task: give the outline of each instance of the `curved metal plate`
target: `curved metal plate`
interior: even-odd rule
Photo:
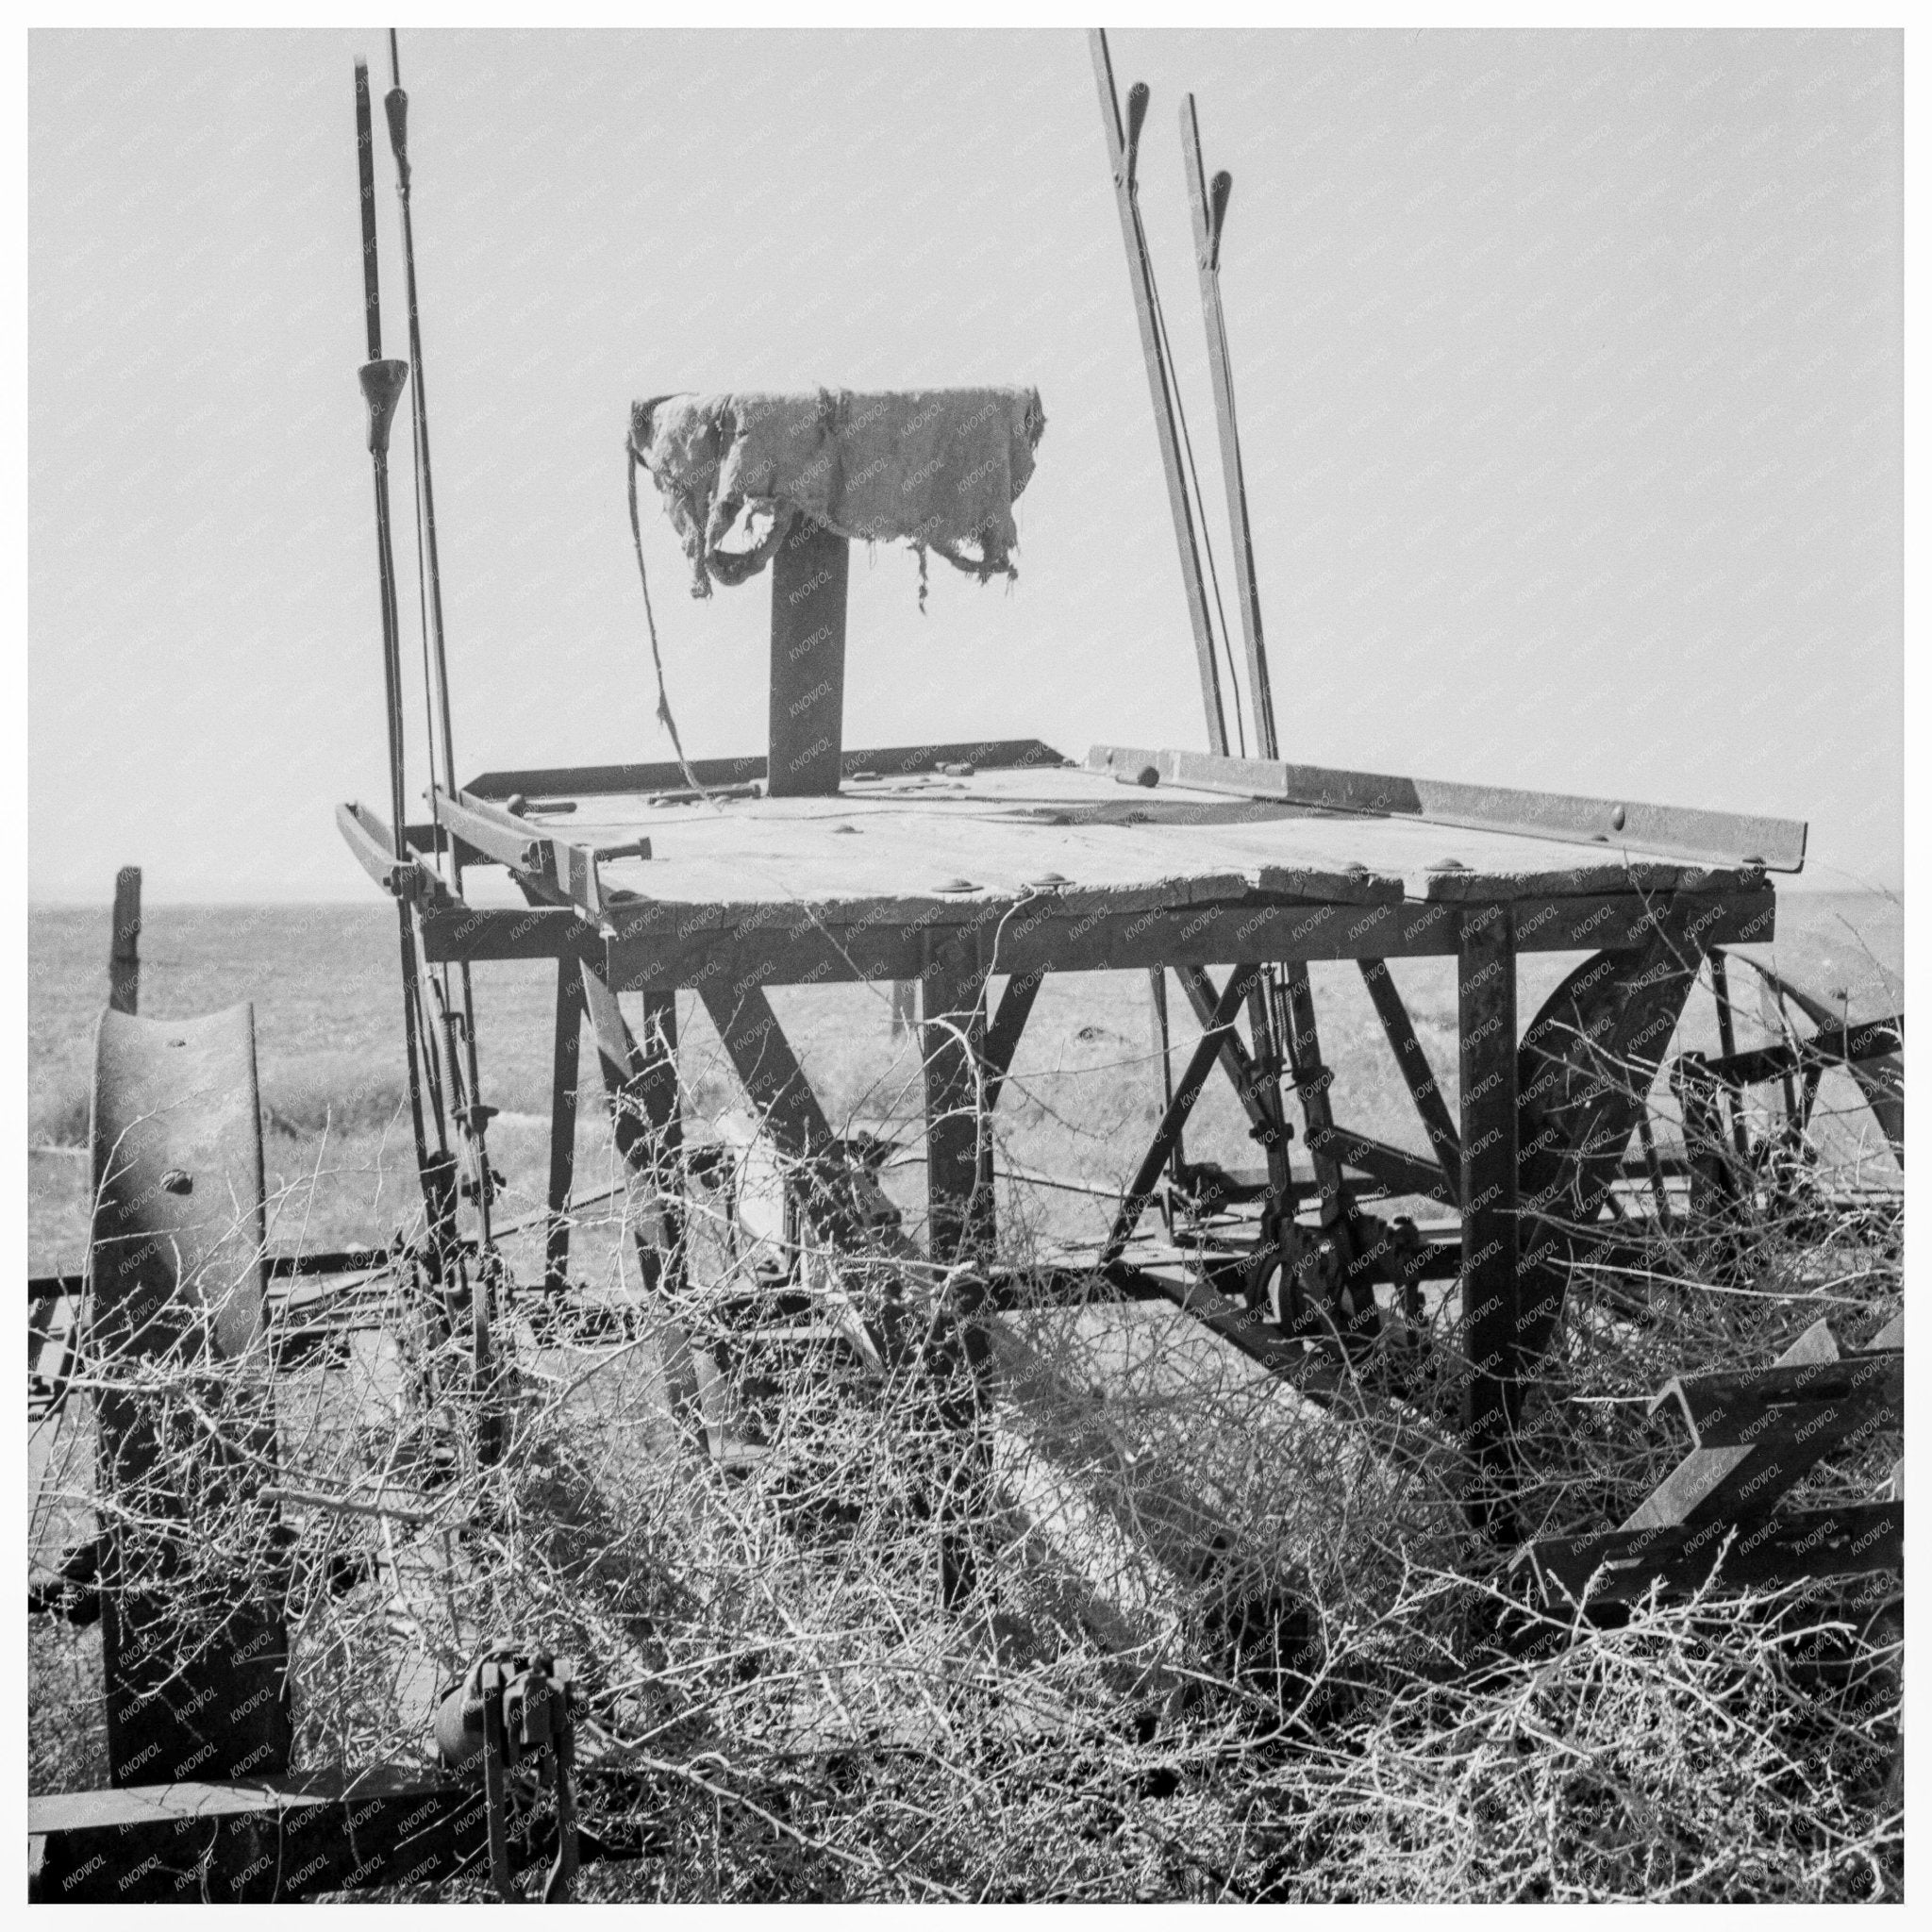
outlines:
[[[96,1397],[103,1530],[103,1615],[109,1774],[115,1786],[276,1774],[287,1768],[291,1739],[280,1574],[288,1557],[275,1506],[258,1497],[275,1479],[274,1402],[265,1326],[264,1186],[251,1006],[192,1020],[159,1022],[108,1010],[97,1032],[92,1124],[94,1208],[89,1267],[92,1314],[87,1353],[103,1391]]]

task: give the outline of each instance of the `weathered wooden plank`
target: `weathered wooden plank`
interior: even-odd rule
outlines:
[[[182,1782],[113,1790],[50,1794],[29,1800],[28,1832],[43,1843],[29,1894],[39,1904],[285,1903],[326,1891],[381,1885],[415,1885],[445,1879],[484,1856],[487,1822],[481,1786],[380,1769],[348,1779],[326,1774],[257,1778],[235,1784]]]
[[[800,513],[778,543],[772,564],[767,793],[774,798],[836,795],[841,783],[849,541]]]
[[[140,867],[124,867],[117,873],[110,935],[108,1006],[114,1010],[131,1014],[139,1010],[139,937],[142,925],[141,913],[142,873]]]
[[[768,762],[762,753],[734,758],[694,758],[687,765],[670,761],[594,766],[535,768],[482,773],[462,789],[479,797],[503,800],[520,794],[534,801],[676,791],[686,789],[693,777],[704,787],[738,785],[765,779]],[[927,773],[945,765],[973,764],[977,770],[1055,768],[1068,763],[1061,753],[1035,739],[940,741],[916,745],[843,751],[841,762],[845,775]]]
[[[1638,854],[1656,853],[1726,865],[1753,864],[1786,873],[1802,870],[1807,827],[1801,822],[1683,808],[1372,774],[1189,752],[1096,745],[1087,755],[1090,770],[1136,770],[1151,764],[1167,780],[1194,786],[1286,798],[1341,808],[1419,818],[1434,824],[1502,830],[1522,837],[1611,843]]]
[[[1141,892],[1141,904],[1194,904],[1242,887],[1335,903],[1574,897],[1592,892],[1737,891],[1761,882],[1761,871],[1643,860],[1630,863],[1594,845],[1554,843],[1474,826],[1448,833],[1421,822],[1323,811],[1280,801],[1233,799],[1209,792],[1124,788],[1089,773],[1041,769],[847,781],[838,797],[734,798],[704,807],[636,796],[536,802],[520,820],[498,812],[500,831],[520,824],[540,834],[613,849],[651,837],[656,863],[626,874],[625,884],[685,918],[709,908],[749,907],[775,897],[912,900],[931,892],[937,868],[958,873],[995,896],[1022,897],[1034,880],[1058,874],[1066,891]],[[550,807],[570,807],[569,824],[545,824]],[[463,794],[472,809],[490,807],[480,793]]]
[[[1350,906],[1268,902],[1120,913],[1072,913],[1052,894],[1024,904],[975,903],[916,909],[882,903],[857,918],[833,922],[817,908],[771,904],[730,929],[639,927],[622,908],[611,918],[613,971],[624,987],[693,987],[743,979],[752,984],[803,984],[917,979],[923,968],[922,934],[933,925],[994,927],[987,965],[991,974],[1138,970],[1158,964],[1224,965],[1268,961],[1452,957],[1457,949],[1456,908],[1446,905]],[[1654,938],[1668,903],[1616,896],[1526,903],[1518,908],[1519,951],[1638,949]],[[1713,943],[1758,942],[1771,937],[1775,912],[1767,890],[1677,906],[1680,913]]]
[[[423,910],[419,923],[425,958],[431,963],[482,962],[530,959],[586,959],[601,963],[606,944],[598,930],[569,907],[478,908],[459,903]]]

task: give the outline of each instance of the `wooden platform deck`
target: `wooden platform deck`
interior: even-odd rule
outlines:
[[[439,808],[471,858],[507,860],[534,898],[577,912],[576,929],[521,914],[522,951],[605,948],[615,985],[658,990],[701,986],[723,970],[751,985],[922,976],[934,948],[975,939],[981,970],[1017,973],[1297,958],[1373,958],[1456,953],[1465,914],[1477,906],[1511,908],[1520,950],[1593,950],[1647,943],[1662,908],[1674,906],[1698,946],[1770,938],[1774,898],[1761,863],[1719,864],[1617,844],[1249,796],[1164,779],[1150,789],[1049,755],[1030,764],[1000,769],[853,769],[837,796],[774,799],[729,783],[726,760],[699,768],[711,795],[695,797],[672,767],[637,768],[633,789],[617,789],[621,774],[491,774]],[[432,918],[430,957],[502,957],[508,913]],[[523,776],[563,782],[506,806],[507,785]]]
[[[883,903],[941,915],[972,901],[1021,902],[1051,890],[1070,908],[1137,911],[1229,900],[1248,893],[1354,904],[1533,898],[1594,891],[1737,891],[1753,882],[1749,874],[1572,842],[1226,796],[1173,785],[1147,791],[1078,768],[852,779],[835,798],[747,798],[655,808],[641,794],[584,800],[567,820],[531,813],[532,823],[604,847],[649,837],[654,857],[606,861],[608,881],[650,902],[656,918],[626,910],[625,924],[733,922],[746,907],[802,900],[840,915]]]

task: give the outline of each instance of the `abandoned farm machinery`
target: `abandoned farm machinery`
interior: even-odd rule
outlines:
[[[486,1869],[504,1897],[539,1856],[559,1898],[591,1855],[573,1811],[584,1660],[479,1629],[467,1674],[418,1689],[443,1770],[292,1773],[286,1596],[310,1524],[334,1507],[378,1515],[396,1573],[488,1561],[475,1500],[518,1455],[521,1375],[551,1349],[605,1341],[650,1355],[670,1442],[694,1482],[758,1483],[785,1462],[773,1392],[819,1376],[839,1401],[923,1404],[933,1441],[917,1514],[934,1537],[931,1615],[999,1643],[1017,1621],[974,1527],[989,1506],[1015,1514],[1104,1639],[1131,1653],[1153,1615],[1110,1551],[1182,1599],[1213,1572],[1241,1599],[1227,1613],[1284,1673],[1308,1634],[1274,1586],[1248,1588],[1210,1477],[1125,1445],[1102,1392],[1070,1384],[1040,1339],[1042,1311],[1163,1308],[1186,1344],[1268,1380],[1353,1453],[1421,1469],[1472,1561],[1519,1552],[1525,1588],[1615,1595],[1700,1581],[1731,1544],[1700,1525],[1768,1524],[1751,1576],[1896,1569],[1902,1535],[1896,1497],[1821,1517],[1767,1514],[1827,1441],[1899,1424],[1903,1331],[1846,1357],[1827,1330],[1774,1370],[1719,1391],[1677,1385],[1704,1460],[1620,1530],[1548,1545],[1524,1509],[1524,1411],[1588,1281],[1665,1228],[1718,1245],[1740,1205],[1801,1186],[1805,1131],[1825,1071],[1847,1069],[1903,1162],[1903,1019],[1854,1023],[1731,949],[1774,937],[1777,878],[1802,869],[1807,828],[1786,820],[1310,767],[1279,738],[1219,284],[1231,180],[1207,175],[1192,97],[1180,119],[1229,529],[1240,658],[1204,560],[1208,528],[1137,192],[1147,89],[1118,92],[1104,35],[1092,58],[1204,700],[1206,749],[979,741],[848,749],[844,717],[847,559],[854,541],[908,542],[983,581],[1010,573],[1014,507],[1043,451],[1046,411],[1031,388],[654,395],[632,406],[625,433],[633,536],[656,495],[706,596],[770,575],[770,676],[762,753],[665,760],[458,774],[442,605],[401,75],[384,101],[406,259],[407,359],[384,356],[368,75],[357,67],[369,446],[375,514],[389,796],[337,809],[350,851],[395,908],[411,1150],[424,1211],[408,1243],[355,1256],[268,1256],[250,1010],[175,1024],[109,1011],[100,1031],[92,1123],[94,1226],[86,1281],[35,1284],[40,1412],[71,1399],[77,1363],[111,1357],[205,1385],[218,1425],[185,1457],[140,1380],[97,1404],[99,1498],[87,1587],[106,1641],[110,1790],[36,1800],[41,1897],[271,1897]],[[1158,1106],[1102,1237],[1016,1254],[1002,1225],[998,1124],[1030,1015],[1051,974],[1136,974],[1152,1004]],[[409,1325],[427,1448],[362,1496],[316,1497],[277,1474],[277,1365],[397,1319]],[[781,1022],[774,990],[891,983],[912,1007],[923,1105],[924,1224],[882,1182],[883,1143],[847,1131]],[[497,964],[538,961],[556,975],[542,1269],[512,1272],[477,1014]],[[1409,1147],[1360,1131],[1324,1046],[1313,966],[1357,970],[1416,1115]],[[596,1299],[572,1272],[585,1036],[625,1183],[630,1299]],[[404,738],[405,637],[389,469],[407,440],[419,539],[429,770],[414,769]],[[1391,964],[1454,962],[1457,1065],[1433,1065]],[[236,1555],[225,1599],[189,1619],[168,1586],[201,1522],[218,1513]],[[702,1014],[744,1102],[717,1131],[692,1117],[679,1051]],[[1187,1157],[1190,1121],[1225,1080],[1256,1152],[1245,1169]],[[1747,968],[1797,1017],[1782,1045],[1737,1050],[1730,979]],[[1519,960],[1577,956],[1540,1008],[1518,1012]],[[1690,1001],[1715,1001],[1721,1053],[1671,1053]],[[1660,1082],[1680,1104],[1682,1151],[1658,1145],[1650,1104]],[[552,1793],[541,1833],[508,1798],[522,1776]],[[1745,1514],[1733,1478],[1754,1452],[1774,1473]],[[474,1514],[454,1535],[436,1499],[459,1473]],[[1829,1419],[1806,1454],[1790,1443],[1812,1415]]]

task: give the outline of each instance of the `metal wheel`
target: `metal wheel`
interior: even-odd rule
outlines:
[[[1523,1214],[1521,1299],[1528,1315],[1519,1330],[1519,1345],[1529,1361],[1544,1353],[1560,1310],[1571,1262],[1623,1175],[1626,1149],[1648,1119],[1649,1092],[1697,976],[1700,957],[1661,938],[1643,952],[1600,952],[1569,974],[1532,1021],[1519,1048],[1519,1177]]]

